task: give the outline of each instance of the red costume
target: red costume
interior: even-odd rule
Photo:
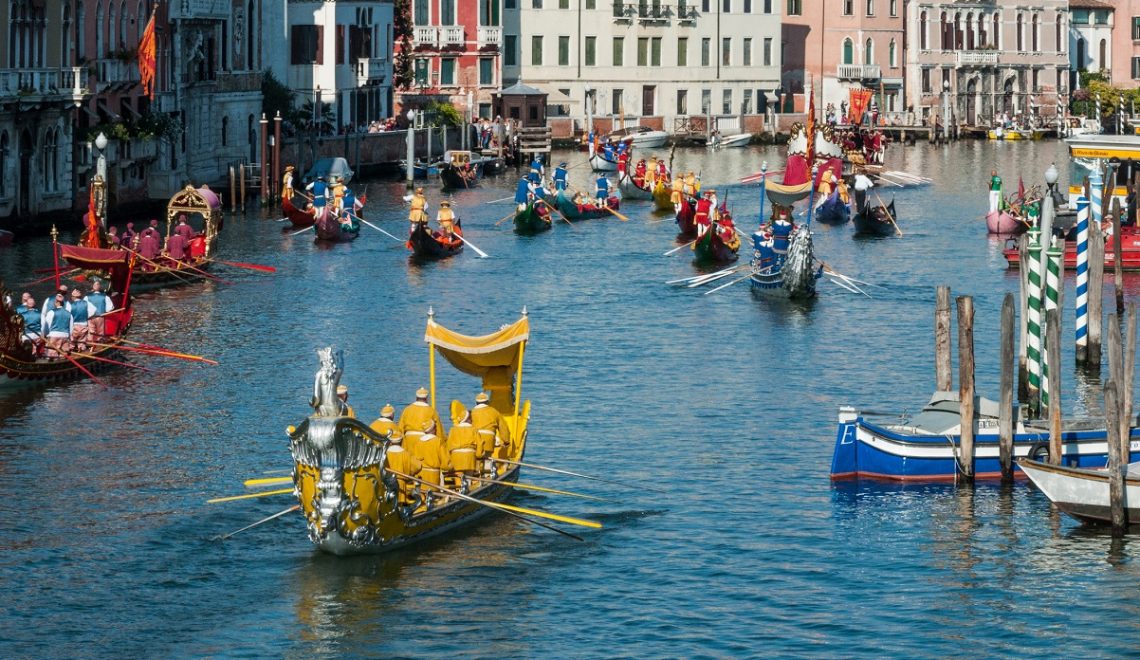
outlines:
[[[712,209],[712,201],[707,198],[701,198],[696,205],[696,212],[694,218],[695,224],[707,227],[710,225],[710,213]]]
[[[628,151],[624,151],[618,155],[617,164],[617,169],[619,173],[623,173],[627,171],[627,167],[629,156]]]

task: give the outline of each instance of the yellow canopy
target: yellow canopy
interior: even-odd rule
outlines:
[[[529,319],[524,317],[518,321],[505,327],[492,334],[476,337],[466,336],[450,330],[429,319],[425,334],[425,341],[435,346],[453,367],[467,374],[484,378],[493,370],[501,369],[509,374],[517,369],[520,357],[519,344],[529,340]]]

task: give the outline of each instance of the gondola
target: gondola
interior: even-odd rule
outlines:
[[[650,200],[654,198],[653,190],[644,187],[644,179],[641,185],[634,181],[626,172],[619,177],[618,186],[623,198],[635,200]]]
[[[118,249],[97,248],[57,244],[53,240],[53,248],[60,250],[61,256],[75,267],[107,273],[108,287],[115,309],[104,316],[104,335],[96,342],[92,341],[86,351],[74,351],[66,357],[45,357],[45,352],[22,340],[24,329],[23,318],[5,303],[12,295],[0,281],[0,390],[13,389],[24,386],[79,379],[108,368],[119,354],[133,317],[133,309],[129,295],[132,275],[129,251]]]
[[[515,232],[519,234],[534,234],[551,229],[553,223],[550,216],[551,212],[546,202],[541,200],[536,202],[528,202],[522,210],[517,211],[514,218]]]
[[[897,234],[894,199],[884,208],[881,204],[877,205],[868,204],[852,218],[856,235],[877,236],[893,236]]]
[[[577,204],[566,195],[564,191],[559,191],[553,198],[553,202],[556,209],[569,220],[591,219],[612,216],[610,210],[597,206],[592,203],[582,204]],[[607,201],[610,209],[617,210],[620,206],[620,199],[612,195]]]
[[[697,230],[695,220],[695,201],[691,199],[683,202],[680,210],[676,215],[676,222],[678,226],[678,240],[686,241],[696,237]]]
[[[452,256],[462,251],[464,243],[457,238],[453,240],[437,238],[428,227],[428,222],[415,222],[408,238],[407,246],[412,252],[414,257],[420,259],[440,259]],[[461,232],[461,220],[457,216],[454,220],[455,230]]]
[[[440,167],[440,178],[444,189],[466,189],[473,188],[478,186],[478,176],[476,171],[472,165],[456,165],[452,163],[446,163]]]
[[[985,217],[988,233],[1009,236],[1021,234],[1029,228],[1029,224],[1021,220],[1019,216],[1006,210],[998,210],[988,212]]]
[[[849,221],[850,217],[850,208],[848,203],[842,201],[837,190],[833,190],[830,194],[819,206],[814,212],[814,219],[824,224],[842,225]]]
[[[331,212],[331,207],[326,205],[318,216],[314,225],[317,241],[338,243],[343,242],[351,242],[358,237],[360,230],[360,224],[357,220],[353,220],[349,223],[341,223]]]
[[[811,233],[805,224],[794,230],[786,252],[780,253],[775,250],[775,243],[759,232],[753,234],[755,256],[751,263],[752,270],[750,281],[753,292],[764,297],[797,300],[806,300],[816,296],[816,284],[823,274],[823,267],[814,257]]]
[[[301,229],[310,227],[315,223],[315,219],[312,214],[301,209],[296,208],[291,199],[283,198],[281,204],[282,211],[295,229]]]
[[[737,260],[740,241],[737,237],[731,244],[725,242],[719,235],[718,226],[714,223],[692,246],[695,263],[707,265],[722,264]]]
[[[439,325],[429,317],[425,338],[430,350],[430,402],[436,404],[435,358],[437,353],[460,372],[481,377],[483,389],[491,393],[488,405],[498,413],[504,439],[484,465],[495,465],[494,473],[481,465],[478,474],[457,486],[448,478],[445,492],[393,467],[396,451],[415,451],[408,448],[395,449],[386,438],[349,415],[335,394],[343,368],[343,357],[329,348],[318,351],[322,363],[314,381],[313,413],[298,425],[289,429],[294,488],[310,539],[320,550],[336,555],[377,554],[420,543],[472,523],[497,510],[495,504],[511,497],[527,445],[530,402],[521,398],[522,367],[530,324],[526,316],[486,336],[466,336]],[[461,403],[453,400],[451,410],[466,412]]]

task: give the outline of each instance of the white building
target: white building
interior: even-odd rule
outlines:
[[[689,115],[733,115],[762,113],[780,79],[782,0],[645,0],[632,4],[602,0],[504,0],[503,85],[521,80],[550,93],[552,105],[564,100],[579,127],[584,125],[587,98],[591,98],[595,116],[658,117],[666,130],[678,129]]]
[[[1112,5],[1102,0],[1070,0],[1069,5],[1070,20],[1069,41],[1070,68],[1075,72],[1082,71],[1112,71],[1112,34],[1114,23],[1114,9]]]
[[[281,33],[273,36],[268,47],[272,53],[267,63],[276,77],[294,90],[296,105],[319,100],[332,112],[337,129],[349,125],[357,127],[391,115],[392,102],[393,4],[389,1],[353,1],[301,2],[279,0],[284,15]]]

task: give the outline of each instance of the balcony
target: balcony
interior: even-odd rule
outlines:
[[[358,85],[362,85],[381,83],[385,82],[386,74],[387,58],[358,58],[356,61],[356,76]]]
[[[123,60],[116,58],[95,59],[95,70],[99,86],[99,91],[101,92],[112,86],[125,83],[129,84],[139,82],[140,78],[137,62]]]
[[[643,0],[637,4],[637,15],[639,23],[644,24],[667,24],[674,13],[670,7],[662,5],[660,0]]]
[[[956,64],[959,66],[992,66],[998,64],[998,51],[956,51]]]
[[[465,46],[465,36],[463,26],[442,26],[439,28],[441,45],[443,47]]]
[[[436,27],[428,26],[416,26],[414,29],[414,46],[417,48],[439,48],[439,32]]]
[[[478,26],[478,46],[480,49],[489,48],[497,48],[501,47],[502,39],[502,27],[496,26]]]
[[[695,7],[681,3],[678,5],[676,15],[680,24],[683,25],[694,25],[696,20],[699,15]]]
[[[613,17],[615,23],[623,23],[628,24],[632,23],[633,19],[637,12],[637,6],[633,4],[628,4],[621,2],[613,2]]]
[[[216,76],[217,89],[221,92],[247,92],[260,91],[261,87],[261,73],[257,71],[243,72],[233,72],[219,71]]]
[[[16,97],[27,101],[49,100],[45,97],[58,96],[69,102],[81,101],[88,92],[83,83],[86,75],[85,69],[80,66],[54,69],[0,70],[0,98],[9,99]]]
[[[881,78],[881,66],[872,64],[838,64],[837,77],[841,80],[865,80],[869,79],[874,80]]]

